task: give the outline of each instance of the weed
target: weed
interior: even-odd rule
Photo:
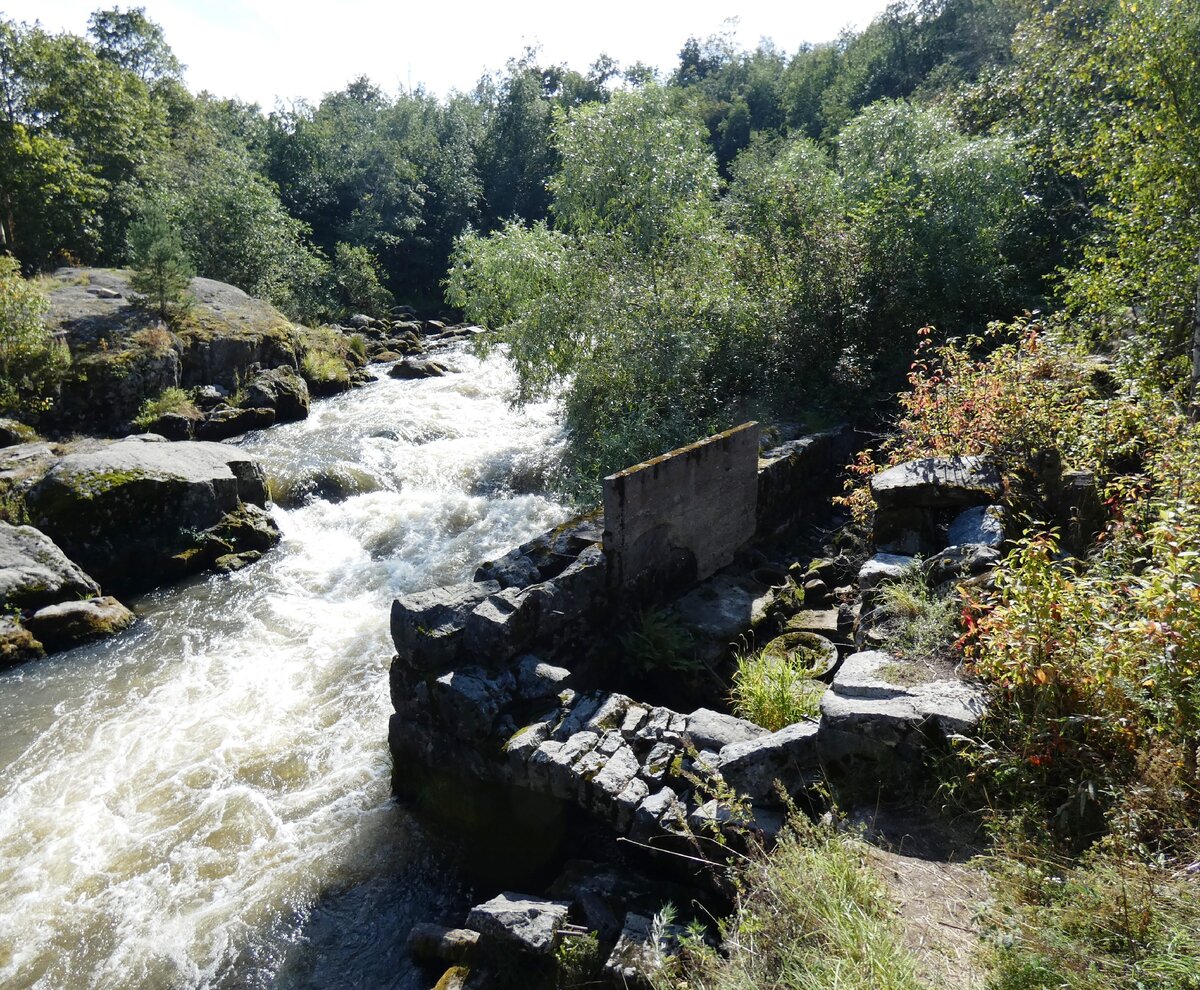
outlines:
[[[199,410],[186,390],[176,387],[169,387],[157,396],[144,401],[134,421],[137,426],[145,428],[164,415],[175,414],[194,419],[200,416]]]
[[[812,678],[812,666],[801,653],[793,651],[771,650],[769,644],[767,648],[740,656],[733,676],[732,705],[737,715],[771,731],[776,731],[803,719],[817,717],[825,684]]]
[[[652,608],[641,613],[636,628],[627,631],[619,637],[625,663],[637,673],[644,675],[660,671],[668,671],[691,675],[698,674],[704,667],[696,655],[694,639],[680,619],[672,613]]]
[[[958,621],[960,610],[956,595],[939,594],[929,587],[919,565],[913,565],[898,580],[881,585],[879,592],[883,618],[877,627],[884,637],[886,650],[908,661],[932,665],[953,660],[953,645],[958,636]]]

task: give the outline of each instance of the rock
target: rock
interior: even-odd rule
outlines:
[[[220,386],[212,385],[204,385],[193,390],[193,403],[202,410],[211,409],[225,402],[229,396],[228,391]]]
[[[507,685],[501,679],[490,677],[482,668],[472,667],[451,671],[437,678],[430,687],[430,697],[440,725],[456,739],[472,742],[483,740],[491,731],[499,711],[511,698],[511,676]]]
[[[269,408],[274,410],[274,421],[281,423],[305,419],[309,415],[310,401],[309,389],[303,378],[287,365],[270,370],[258,372],[244,388],[244,397],[239,404],[246,409]]]
[[[378,478],[370,472],[354,465],[335,464],[325,467],[302,470],[295,475],[281,479],[277,477],[272,477],[272,493],[275,503],[288,508],[294,508],[314,500],[322,500],[337,503],[354,496],[380,490],[381,485]]]
[[[615,985],[627,988],[650,988],[654,978],[666,964],[667,960],[675,954],[679,941],[687,932],[682,927],[674,925],[664,927],[658,934],[662,941],[657,940],[652,918],[631,912],[626,917],[621,934],[604,966],[604,972]]]
[[[497,580],[503,588],[524,588],[541,581],[543,576],[530,558],[517,549],[510,552],[494,561],[485,561],[475,572],[474,581]]]
[[[959,507],[995,503],[1001,494],[1000,475],[995,465],[989,458],[975,457],[935,457],[912,460],[875,474],[870,483],[871,493],[877,505],[884,509],[912,507],[937,508]]]
[[[250,551],[239,553],[224,554],[216,558],[212,569],[219,573],[226,574],[238,571],[261,559],[264,554],[260,551]]]
[[[34,613],[26,622],[28,629],[50,650],[65,649],[86,641],[116,634],[132,625],[135,620],[134,614],[112,596],[79,601],[66,601],[45,607]]]
[[[470,929],[452,929],[430,923],[419,923],[411,929],[407,939],[407,947],[411,955],[419,961],[463,962],[472,958],[477,950],[480,934]]]
[[[23,610],[37,609],[66,599],[87,598],[100,594],[100,586],[86,573],[69,559],[49,537],[31,526],[14,526],[0,521],[0,609],[11,607]]]
[[[149,443],[126,440],[63,456],[25,498],[33,522],[104,586],[123,591],[140,591],[171,578],[210,566],[218,556],[241,549],[236,546],[217,547],[221,540],[206,532],[244,505],[265,506],[267,496],[266,479],[259,465],[237,447],[205,442]]]
[[[763,591],[761,586],[749,579],[723,573],[719,573],[678,600],[670,609],[693,635],[705,659],[716,659],[727,653],[731,645],[763,618],[776,596],[771,590]]]
[[[516,667],[517,696],[526,701],[535,701],[557,697],[563,689],[569,686],[571,672],[565,668],[553,666],[540,661],[536,656],[526,655],[518,660]]]
[[[788,619],[785,627],[786,631],[810,632],[827,637],[833,636],[839,633],[843,625],[839,609],[810,609],[806,608],[796,613]]]
[[[767,730],[749,721],[701,707],[687,716],[685,732],[697,750],[707,749],[717,751],[728,745],[755,739],[767,734]]]
[[[193,439],[197,419],[180,413],[168,412],[145,424],[145,429],[170,441],[179,441]]]
[[[464,583],[402,596],[394,600],[391,613],[391,634],[399,656],[416,669],[431,672],[441,672],[451,668],[458,658],[468,617],[484,600],[500,591],[500,585],[494,581]]]
[[[999,551],[991,547],[980,545],[949,546],[922,564],[927,581],[932,585],[939,585],[946,581],[962,578],[973,577],[990,572],[1000,563],[1001,557]]]
[[[9,615],[0,615],[0,670],[8,667],[44,656],[44,649],[41,643],[22,625]]]
[[[821,701],[822,715],[819,742],[823,760],[836,761],[854,757],[886,762],[898,756],[914,760],[930,741],[970,731],[978,722],[986,706],[981,690],[963,681],[948,679],[913,681],[890,669],[903,667],[890,654],[880,651],[864,651],[847,657]]]
[[[1004,521],[1004,508],[998,504],[997,505],[975,506],[965,510],[953,519],[949,527],[947,542],[952,546],[978,545],[998,549],[1003,543],[1005,538]]]
[[[408,359],[396,363],[388,372],[390,377],[398,379],[416,379],[445,376],[449,369],[445,366],[433,360],[420,360]]]
[[[915,562],[915,558],[907,556],[879,553],[865,562],[860,569],[858,578],[859,588],[864,591],[875,589],[882,584],[901,579]]]
[[[236,436],[255,429],[264,429],[272,425],[276,418],[275,411],[270,408],[226,408],[214,409],[195,425],[195,436],[201,441],[216,441]]]
[[[6,418],[0,418],[0,448],[25,443],[37,442],[38,437],[37,432],[31,427],[14,419]]]
[[[350,316],[347,322],[350,327],[356,329],[364,329],[370,327],[375,321],[369,316],[359,313]]]
[[[558,946],[561,936],[561,928],[566,922],[569,906],[566,902],[541,900],[510,892],[506,892],[470,909],[466,924],[486,939],[492,939],[501,944],[537,956],[550,956]]]
[[[779,781],[789,794],[806,787],[821,774],[817,754],[817,723],[798,722],[783,729],[743,742],[728,745],[720,751],[716,769],[734,789],[754,800],[771,801],[775,794],[775,781]]]

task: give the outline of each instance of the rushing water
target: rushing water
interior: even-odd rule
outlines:
[[[538,491],[562,443],[551,406],[510,410],[511,374],[502,358],[448,357],[461,374],[415,382],[387,380],[315,405],[309,419],[251,437],[243,444],[260,458],[279,491],[311,488],[316,471],[331,472],[358,492],[336,503],[317,499],[274,512],[285,538],[264,560],[235,575],[207,577],[133,602],[140,622],[117,638],[0,675],[0,988],[380,987],[413,985],[401,948],[408,924],[455,901],[452,873],[406,812],[389,799],[387,608],[394,594],[467,578],[475,562],[562,521],[567,509]]]

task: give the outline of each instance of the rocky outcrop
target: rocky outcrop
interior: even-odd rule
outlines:
[[[212,566],[218,558],[244,551],[260,551],[278,540],[278,531],[261,510],[267,499],[266,481],[260,466],[236,447],[204,442],[154,443],[135,437],[66,455],[27,493],[26,502],[32,521],[105,586],[118,591],[137,591]],[[250,512],[251,524],[238,519]]]
[[[283,423],[301,420],[308,416],[310,405],[309,391],[305,380],[291,368],[285,366],[256,373],[243,388],[244,395],[239,405],[245,409],[273,409],[275,422]]]
[[[54,542],[42,532],[30,526],[14,526],[0,521],[0,603],[6,608],[21,610],[34,610],[69,599],[89,598],[100,594],[100,587],[94,579],[68,558]]]

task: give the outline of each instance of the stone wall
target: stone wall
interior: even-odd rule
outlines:
[[[682,587],[708,577],[733,560],[735,552],[755,536],[757,521],[759,424],[748,423],[604,478],[604,548],[608,562],[610,587],[624,596],[640,597]]]

